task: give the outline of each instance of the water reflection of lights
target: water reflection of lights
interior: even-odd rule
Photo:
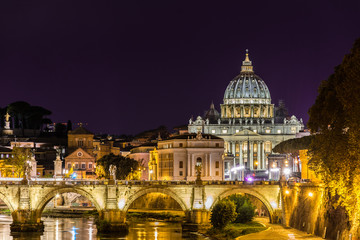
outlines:
[[[157,240],[158,238],[158,234],[157,227],[154,228],[155,232],[154,234],[155,238],[154,240]]]
[[[92,225],[90,225],[89,230],[89,240],[92,240],[92,234],[93,230]]]
[[[58,220],[56,220],[55,233],[55,239],[58,240],[59,240],[59,224]]]
[[[79,233],[76,233],[76,231],[77,227],[76,229],[74,225],[72,228],[71,235],[72,233],[72,240],[76,240],[76,235]]]

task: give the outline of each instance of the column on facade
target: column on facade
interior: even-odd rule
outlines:
[[[262,165],[264,169],[266,169],[265,156],[266,156],[265,151],[265,144],[263,140],[262,145]]]
[[[242,147],[243,143],[242,141],[239,141],[239,162],[240,166],[244,166],[243,155],[243,145]]]
[[[190,175],[191,157],[189,153],[187,155],[186,171],[186,178],[188,179]]]
[[[252,104],[250,107],[250,111],[251,117],[252,119],[254,115],[253,109],[254,111],[253,106]]]
[[[243,106],[240,106],[240,117],[243,118],[244,116],[243,110],[244,112]]]
[[[192,153],[190,164],[190,175],[191,177],[194,176],[196,175],[193,173],[194,166],[193,168],[194,159],[194,155]]]
[[[253,165],[254,167],[253,162],[253,146],[254,142],[252,141],[250,141],[250,169],[253,170]]]
[[[209,154],[209,169],[208,176],[212,176],[211,169],[212,164],[211,161],[211,154]]]
[[[261,145],[260,141],[257,141],[257,157],[258,169],[263,169],[261,162],[261,157],[260,159],[261,155],[261,148],[260,144]]]
[[[232,152],[233,156],[237,156],[236,155],[235,143],[237,142],[233,141],[231,142],[232,148]]]
[[[205,158],[203,162],[203,169],[202,173],[205,178],[207,176],[207,172],[208,164],[207,165],[208,158],[208,154],[205,154]]]

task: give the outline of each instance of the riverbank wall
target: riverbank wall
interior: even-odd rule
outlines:
[[[347,216],[346,216],[344,208],[338,207],[335,209],[329,201],[326,190],[322,185],[308,183],[310,184],[297,184],[285,186],[282,186],[282,206],[283,210],[282,223],[287,226],[312,234],[319,236],[325,239],[344,240],[352,240],[359,239],[359,236],[354,236],[350,235],[350,228]]]

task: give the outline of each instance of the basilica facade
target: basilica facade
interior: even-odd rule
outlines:
[[[211,134],[220,137],[225,140],[224,165],[224,180],[243,180],[248,176],[267,178],[269,169],[267,156],[271,154],[273,147],[283,141],[296,137],[299,132],[303,130],[304,126],[302,119],[298,119],[294,116],[288,117],[286,110],[282,105],[275,107],[271,100],[270,92],[266,84],[259,76],[255,74],[247,52],[246,57],[242,64],[240,74],[230,81],[225,91],[223,102],[220,106],[220,114],[215,108],[214,104],[211,104],[210,109],[203,117],[199,116],[194,120],[190,118],[188,128],[189,133],[194,133],[201,132],[205,134]]]

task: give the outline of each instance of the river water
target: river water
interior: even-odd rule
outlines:
[[[101,236],[97,235],[96,227],[92,218],[41,218],[44,222],[45,228],[43,233],[23,233],[11,234],[10,227],[12,220],[11,216],[4,215],[0,215],[0,240],[69,240],[108,240],[112,239],[133,240],[162,240],[169,239],[174,240],[193,239],[202,240],[207,239],[200,236],[186,234],[181,232],[181,223],[159,222],[134,222],[130,223],[129,232],[126,236],[113,235],[105,235]]]

